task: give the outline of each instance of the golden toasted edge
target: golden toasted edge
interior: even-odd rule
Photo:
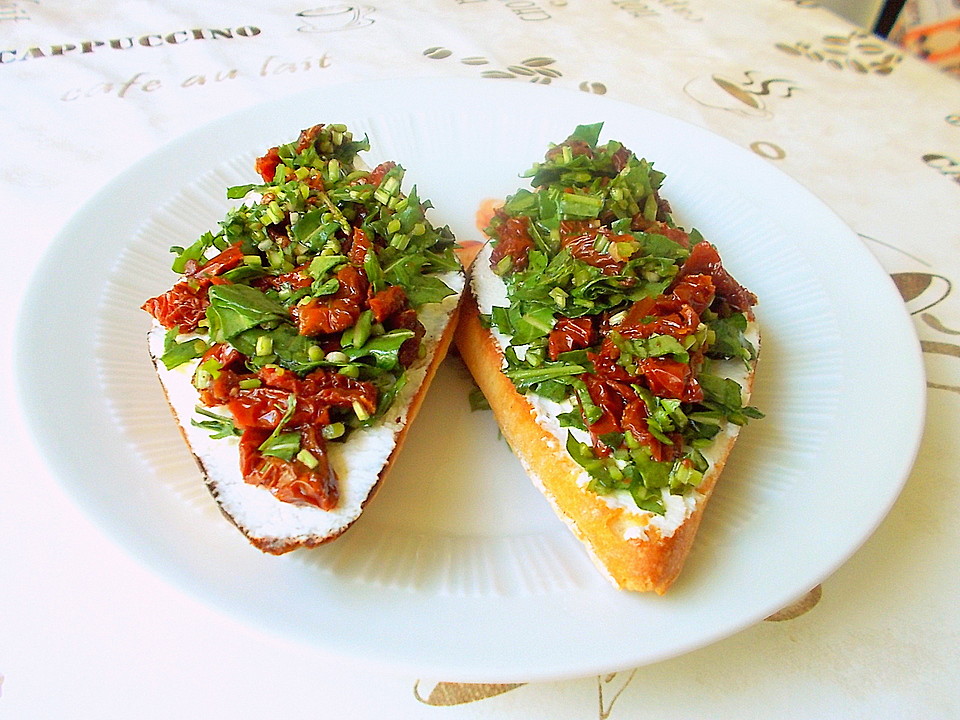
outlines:
[[[423,402],[429,387],[452,342],[466,291],[464,291],[457,305],[449,316],[445,327],[437,342],[420,386],[412,397],[408,406],[405,422],[395,435],[394,448],[378,475],[378,479],[361,505],[356,519],[337,531],[326,535],[300,535],[288,537],[257,536],[226,510],[220,502],[218,484],[211,476],[204,463],[194,450],[183,426],[189,419],[179,417],[170,401],[167,389],[159,372],[158,359],[151,351],[150,356],[168,404],[183,438],[201,473],[204,483],[215,500],[220,511],[252,544],[264,553],[280,555],[299,548],[313,548],[332,541],[341,535],[355,523],[376,493],[400,451],[408,431]]]
[[[625,539],[619,527],[624,510],[610,507],[600,496],[581,487],[577,480],[582,471],[556,439],[537,422],[534,408],[501,371],[502,354],[491,332],[482,326],[476,301],[468,284],[455,339],[460,354],[486,397],[504,436],[535,484],[548,499],[556,512],[585,545],[595,564],[618,588],[636,591],[653,591],[662,595],[677,578],[690,551],[705,508],[736,438],[731,436],[718,451],[715,462],[698,489],[703,495],[690,517],[669,537],[663,537],[656,528],[647,528],[645,539]],[[751,392],[753,375],[752,371],[744,394]]]

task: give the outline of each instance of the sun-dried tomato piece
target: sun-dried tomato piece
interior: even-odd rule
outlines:
[[[620,425],[619,418],[622,413],[624,402],[623,395],[617,391],[610,383],[590,373],[585,373],[580,377],[585,383],[592,402],[603,411],[601,417],[587,426],[591,433],[599,436],[608,433],[620,431]]]
[[[407,303],[407,297],[405,292],[401,286],[391,286],[377,293],[370,299],[368,304],[376,322],[382,322],[388,318],[406,307]]]
[[[714,284],[717,298],[721,300],[733,310],[743,312],[748,311],[757,301],[756,296],[736,281],[733,277],[723,266],[718,252],[714,246],[704,240],[694,245],[689,256],[681,267],[674,281],[674,286],[690,275],[704,274],[710,276]]]
[[[306,398],[328,407],[351,408],[356,401],[367,413],[374,414],[377,408],[378,394],[377,387],[372,382],[359,380],[339,373],[320,368],[312,372],[303,378],[300,393]]]
[[[200,278],[212,278],[236,267],[243,262],[243,253],[241,249],[241,242],[238,241],[226,248],[216,256],[201,264],[194,260],[188,260],[185,264],[184,276]]]
[[[615,151],[611,157],[611,162],[613,169],[616,173],[620,172],[627,166],[629,159],[633,156],[633,152],[624,146],[622,146],[617,150]]]
[[[378,391],[374,384],[320,368],[301,378],[292,372],[281,368],[266,366],[257,374],[261,382],[261,387],[246,389],[236,388],[225,401],[237,425],[243,428],[275,429],[287,411],[290,394],[294,396],[296,401],[295,410],[288,420],[286,427],[293,429],[304,426],[329,424],[331,408],[350,409],[357,403],[370,415],[377,411]]]
[[[564,316],[558,319],[548,338],[548,355],[551,360],[557,360],[560,353],[588,347],[596,342],[596,335],[593,319],[588,316],[572,319]]]
[[[339,284],[338,290],[328,298],[311,298],[307,303],[295,305],[290,311],[297,323],[299,334],[306,336],[312,336],[340,332],[354,325],[361,314],[369,285],[364,273],[351,265],[346,265],[335,274]]]
[[[264,181],[268,183],[274,180],[276,169],[282,162],[279,153],[279,147],[272,147],[262,156],[256,159],[255,164],[255,169]]]
[[[498,231],[498,241],[491,253],[490,263],[492,267],[496,267],[504,257],[512,257],[511,270],[522,270],[527,267],[529,251],[534,247],[534,243],[529,234],[528,225],[529,220],[525,217],[505,217]]]
[[[690,306],[698,315],[710,306],[715,298],[716,292],[712,277],[704,274],[692,274],[684,277],[678,282],[674,284],[671,295]]]
[[[620,357],[620,352],[610,339],[606,337],[599,353],[587,353],[587,358],[594,366],[595,374],[606,380],[628,383],[636,379],[627,370],[615,361]]]
[[[560,226],[560,237],[561,247],[565,248],[573,257],[597,268],[605,275],[615,275],[621,272],[625,263],[617,260],[607,252],[603,252],[597,249],[596,244],[597,238],[602,235],[611,242],[616,242],[618,237],[622,237],[630,242],[634,239],[630,236],[618,236],[606,228],[596,227],[588,221],[561,221]]]
[[[681,339],[695,332],[700,324],[700,313],[687,301],[671,294],[654,298],[645,298],[634,303],[628,311],[623,321],[616,327],[616,331],[622,336],[633,339],[650,337],[655,334],[669,335],[676,338]],[[684,296],[700,305],[708,295],[707,288],[684,286],[681,291]]]
[[[324,441],[315,427],[308,427],[301,430],[301,448],[307,450],[315,461],[315,467],[309,467],[298,459],[288,461],[281,458],[263,455],[258,449],[269,436],[269,431],[252,428],[245,431],[240,441],[241,472],[247,483],[265,487],[279,500],[287,503],[312,505],[324,510],[332,510],[339,502],[339,491],[337,478],[330,464]]]
[[[140,308],[151,314],[167,330],[178,326],[181,333],[191,332],[197,329],[199,321],[203,319],[209,304],[208,291],[211,281],[207,278],[181,280],[166,292],[145,302]]]
[[[551,148],[545,153],[545,159],[549,161],[559,156],[562,156],[564,147],[569,147],[573,156],[584,155],[592,159],[595,155],[593,147],[587,142],[578,138],[570,137],[561,144]]]
[[[324,124],[318,124],[309,128],[302,130],[298,137],[296,148],[295,147],[297,154],[301,153],[308,148],[313,145],[317,137],[324,128]]]
[[[217,343],[210,347],[200,359],[198,367],[207,370],[207,383],[198,389],[201,401],[208,407],[213,407],[225,404],[233,395],[237,391],[240,379],[254,377],[252,373],[247,372],[245,364],[245,356],[230,345],[225,343]]]
[[[396,163],[392,161],[388,161],[380,164],[372,170],[366,179],[365,182],[371,185],[379,185],[388,172],[396,166]]]
[[[645,383],[654,395],[659,397],[677,399],[689,402],[697,402],[703,399],[702,390],[693,376],[689,365],[666,357],[644,358],[638,362],[639,373],[643,375]]]
[[[631,433],[638,442],[649,449],[653,460],[660,462],[675,460],[679,456],[683,442],[681,433],[669,433],[665,436],[670,439],[671,443],[665,443],[650,432],[647,419],[648,415],[645,402],[638,397],[625,406],[622,418],[623,431]]]
[[[237,389],[236,393],[228,400],[226,404],[234,418],[236,425],[242,428],[256,428],[272,430],[279,425],[287,410],[287,404],[290,393],[280,388],[259,387],[250,389]]]
[[[415,310],[408,308],[391,315],[385,322],[385,326],[388,330],[405,329],[414,331],[414,335],[402,344],[398,353],[398,360],[403,367],[409,367],[419,356],[420,343],[425,333],[425,328],[418,318]]]
[[[358,267],[362,267],[367,254],[373,247],[373,243],[366,232],[360,228],[354,228],[352,239],[349,251],[347,255],[348,262]]]
[[[347,300],[335,298],[324,301],[313,298],[306,304],[294,306],[291,312],[297,322],[299,335],[312,336],[343,331],[354,325],[362,312],[357,304]]]

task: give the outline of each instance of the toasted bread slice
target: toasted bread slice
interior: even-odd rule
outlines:
[[[520,190],[495,211],[485,229],[490,238],[469,269],[469,288],[454,342],[487,399],[503,434],[531,478],[561,518],[585,546],[597,566],[617,588],[663,594],[677,578],[692,547],[701,519],[743,423],[763,415],[748,405],[759,351],[759,329],[752,308],[757,299],[722,268],[716,247],[673,225],[668,204],[657,193],[663,177],[617,142],[597,145],[600,125],[580,127],[529,172],[534,190]]]
[[[434,226],[425,214],[430,205],[402,189],[404,169],[388,161],[371,170],[359,157],[369,141],[357,141],[344,125],[317,125],[302,132],[296,141],[270,149],[254,163],[261,182],[229,188],[228,197],[246,201],[228,211],[217,232],[206,232],[189,247],[175,247],[174,270],[182,275],[170,290],[143,303],[155,320],[148,339],[149,351],[171,409],[209,489],[224,515],[260,550],[274,554],[325,543],[339,536],[359,517],[395,459],[431,381],[452,340],[465,281],[450,229]]]

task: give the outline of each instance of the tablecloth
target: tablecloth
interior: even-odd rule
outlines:
[[[0,1],[0,182],[4,194],[2,350],[3,480],[0,486],[0,716],[12,718],[328,717],[779,718],[959,718],[960,618],[954,598],[960,583],[960,443],[960,302],[960,83],[807,0],[458,0],[235,3]],[[635,103],[708,129],[764,158],[817,195],[849,225],[895,280],[920,338],[928,379],[927,422],[917,462],[898,501],[877,531],[845,565],[796,604],[727,640],[651,666],[557,682],[474,684],[408,675],[345,663],[219,612],[139,563],[75,503],[46,465],[20,414],[13,371],[17,316],[34,270],[62,226],[112,177],[166,143],[227,113],[304,90],[368,79],[458,77],[497,83],[547,84]],[[870,313],[870,297],[849,312]]]

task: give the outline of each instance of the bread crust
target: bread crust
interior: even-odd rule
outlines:
[[[627,590],[665,593],[678,576],[690,551],[705,509],[736,438],[735,434],[725,437],[711,469],[705,475],[698,489],[702,496],[688,518],[670,536],[664,537],[656,527],[647,526],[644,538],[625,538],[623,532],[624,509],[611,506],[599,495],[582,487],[578,480],[584,473],[553,435],[538,422],[535,409],[502,372],[503,355],[491,331],[481,324],[476,301],[469,289],[465,294],[455,340],[458,350],[487,399],[503,434],[534,483],[548,499],[554,510],[584,544],[594,562],[616,587]],[[752,384],[752,371],[743,393],[748,397]]]
[[[421,384],[408,403],[404,422],[394,435],[394,446],[370,490],[361,503],[355,518],[341,528],[326,534],[298,534],[287,536],[262,535],[245,525],[226,509],[221,499],[222,490],[214,476],[192,444],[184,425],[190,422],[190,418],[180,416],[171,401],[170,394],[159,367],[159,357],[151,350],[150,355],[161,382],[165,397],[183,438],[200,471],[206,486],[216,501],[219,510],[246,538],[253,545],[264,553],[280,555],[299,548],[314,548],[332,541],[341,535],[357,521],[368,504],[376,494],[398,455],[405,440],[407,433],[421,406],[431,383],[451,344],[464,298],[464,292],[448,318],[447,323],[439,337],[426,368]],[[239,474],[239,454],[234,467]]]

